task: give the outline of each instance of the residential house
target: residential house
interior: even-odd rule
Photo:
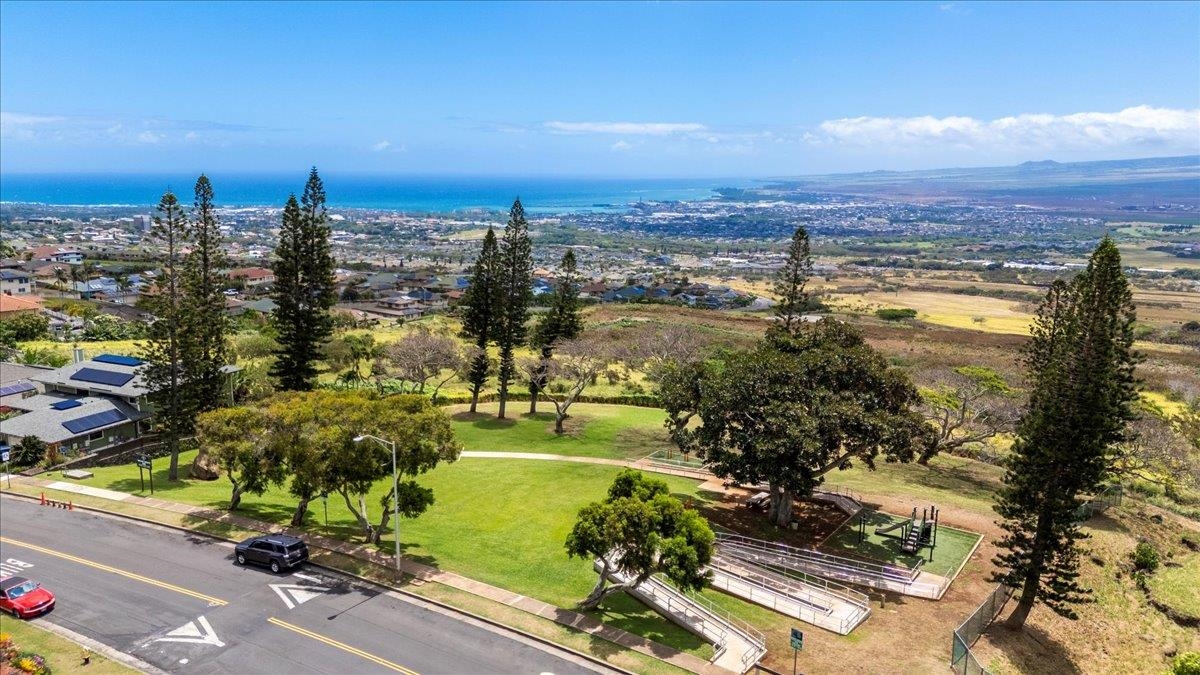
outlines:
[[[247,268],[239,268],[228,271],[228,277],[232,280],[242,282],[246,288],[252,288],[272,284],[277,280],[273,271],[269,269],[261,267],[249,267]]]
[[[24,271],[4,268],[6,269],[0,269],[0,291],[5,295],[27,295],[32,293],[34,285],[32,274]]]
[[[31,255],[31,260],[38,261],[45,261],[75,265],[83,264],[84,254],[80,251],[74,248],[54,246],[42,246],[34,248]]]
[[[42,299],[34,295],[19,296],[19,295],[0,294],[0,318],[7,318],[22,314],[38,313],[42,311]]]

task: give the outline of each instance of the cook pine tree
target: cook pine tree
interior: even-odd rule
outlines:
[[[1136,417],[1132,406],[1137,397],[1134,370],[1139,356],[1133,351],[1133,326],[1136,315],[1131,293],[1115,243],[1106,237],[1092,254],[1086,269],[1071,281],[1055,280],[1040,306],[1024,359],[1033,388],[1019,424],[996,507],[1006,534],[997,544],[1001,551],[994,561],[999,569],[995,579],[1021,590],[1018,602],[1008,621],[1012,627],[1022,627],[1037,601],[1066,618],[1077,618],[1073,606],[1087,600],[1091,592],[1079,582],[1080,541],[1087,537],[1080,530],[1079,508],[1084,496],[1098,492],[1109,473],[1113,446],[1125,439],[1127,424]]]
[[[221,271],[226,265],[218,219],[215,212],[213,187],[207,176],[201,174],[194,187],[195,198],[190,228],[191,250],[183,262],[182,286],[187,310],[183,318],[185,329],[182,334],[185,377],[193,415],[217,408],[225,397],[222,368],[226,362],[226,341],[229,323],[226,313],[223,289],[225,276]]]
[[[504,419],[509,388],[516,377],[515,348],[525,342],[527,332],[526,323],[532,295],[532,251],[524,209],[519,198],[513,204],[499,248],[500,270],[499,296],[500,300],[494,340],[499,350],[498,382],[499,388],[499,401],[498,418]]]
[[[187,218],[175,194],[168,189],[161,197],[148,239],[161,247],[162,262],[161,271],[151,292],[145,295],[144,305],[154,317],[147,330],[147,340],[141,348],[141,357],[147,363],[142,376],[155,408],[155,424],[169,452],[169,480],[176,481],[179,477],[178,469],[181,440],[191,433],[195,416],[187,390],[187,375],[185,361],[185,335],[188,325],[183,279],[183,251],[188,242]]]
[[[812,267],[809,236],[805,227],[801,225],[796,228],[789,246],[787,260],[777,276],[773,288],[777,301],[774,312],[776,319],[775,327],[789,335],[795,335],[803,321],[803,315],[809,306],[809,295],[805,288],[812,271]]]
[[[568,249],[562,259],[549,310],[543,314],[533,330],[530,342],[531,346],[540,351],[538,369],[529,381],[530,401],[530,414],[536,413],[539,393],[545,386],[548,378],[549,362],[553,355],[555,347],[559,342],[577,338],[583,329],[579,298],[580,280],[574,250]]]
[[[313,389],[317,374],[316,362],[321,358],[321,349],[332,333],[331,309],[336,299],[334,284],[334,266],[325,206],[326,194],[315,166],[311,171],[300,202],[291,195],[284,209],[280,237],[272,267],[276,279],[273,297],[277,306],[272,315],[279,345],[271,372],[283,390],[306,391]]]
[[[462,299],[462,309],[463,335],[473,341],[475,348],[468,369],[468,380],[471,390],[470,413],[476,412],[479,395],[492,370],[492,362],[486,350],[496,331],[500,306],[500,263],[498,246],[494,230],[489,227],[485,235],[480,253],[473,267],[469,285]]]

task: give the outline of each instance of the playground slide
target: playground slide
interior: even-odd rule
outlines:
[[[846,635],[870,615],[869,599],[866,595],[839,585],[816,579],[811,581],[783,574],[737,558],[717,553],[709,567],[712,573],[711,585],[726,592],[841,635]]]

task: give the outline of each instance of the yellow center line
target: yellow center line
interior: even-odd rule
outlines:
[[[409,675],[419,675],[416,672],[392,662],[340,642],[278,619],[274,617],[270,617],[267,622],[358,656],[386,668]]]
[[[75,556],[36,545],[23,542],[0,536],[0,543],[13,545],[74,562],[131,579],[176,592],[205,601],[214,606],[222,606],[228,604],[225,600],[217,598],[171,584]]]

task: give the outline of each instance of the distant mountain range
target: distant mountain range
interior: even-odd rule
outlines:
[[[905,171],[876,171],[861,173],[806,176],[775,181],[753,191],[765,196],[774,193],[821,192],[932,200],[963,198],[1028,203],[1045,206],[1080,206],[1082,202],[1093,202],[1088,207],[1111,208],[1181,206],[1200,207],[1200,154],[1187,156],[1063,163],[1050,160],[1024,162],[1016,166]]]

